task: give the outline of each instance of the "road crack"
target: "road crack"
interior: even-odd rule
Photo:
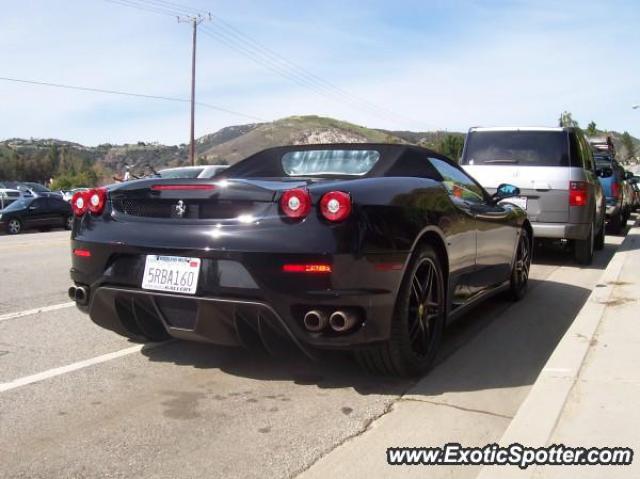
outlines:
[[[409,398],[404,397],[399,399],[402,401],[409,401],[426,403],[438,406],[448,407],[462,411],[483,414],[487,415],[512,420],[513,416],[496,413],[494,412],[477,409],[464,407],[452,404],[439,402],[416,398],[415,397]]]
[[[361,436],[371,429],[373,423],[380,419],[392,411],[394,407],[398,402],[403,400],[403,396],[400,396],[388,403],[380,413],[369,418],[365,421],[362,428],[350,435],[344,438],[328,449],[324,451],[314,460],[308,465],[304,467],[290,476],[292,478],[298,477],[310,469],[323,458],[352,440]]]

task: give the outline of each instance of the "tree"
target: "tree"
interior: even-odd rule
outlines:
[[[625,155],[624,153],[623,159],[628,160],[635,158],[635,147],[633,139],[629,133],[626,130],[622,135],[621,140]]]
[[[579,126],[578,122],[573,119],[571,113],[567,111],[563,111],[560,116],[559,119],[559,126],[562,127],[579,127]]]
[[[447,134],[435,145],[435,150],[440,153],[456,161],[460,158],[464,144],[463,138],[461,135]]]
[[[597,126],[595,122],[593,121],[591,121],[588,125],[586,131],[588,136],[595,136],[597,133]]]

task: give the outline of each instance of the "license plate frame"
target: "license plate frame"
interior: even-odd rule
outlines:
[[[146,255],[144,272],[141,284],[142,289],[147,290],[188,295],[195,295],[197,291],[199,276],[201,268],[201,259],[196,257],[187,257],[164,255]]]

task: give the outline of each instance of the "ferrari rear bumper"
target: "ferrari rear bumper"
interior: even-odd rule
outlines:
[[[126,336],[144,335],[151,322],[155,322],[155,327],[161,327],[174,338],[203,342],[209,342],[221,345],[252,347],[257,339],[268,350],[274,349],[281,340],[290,340],[301,349],[308,353],[308,349],[300,343],[280,316],[268,305],[261,302],[220,298],[189,297],[117,287],[104,286],[95,290],[88,309],[91,319],[100,326]]]
[[[78,304],[79,309],[88,313],[93,322],[104,328],[128,337],[149,336],[146,330],[160,328],[175,338],[210,343],[227,346],[263,347],[269,351],[275,350],[282,341],[291,342],[311,357],[314,348],[331,349],[349,349],[355,346],[384,340],[388,337],[391,318],[393,313],[394,299],[390,292],[354,291],[325,291],[313,298],[291,296],[284,301],[280,300],[275,307],[267,301],[222,297],[188,296],[107,285],[87,290],[89,297],[86,305]],[[328,325],[324,331],[310,331],[305,328],[303,319],[305,314],[312,310],[325,311],[328,317],[333,311],[346,311],[357,317],[357,323],[347,331],[335,332]]]
[[[332,254],[230,253],[170,250],[161,253],[201,257],[201,271],[196,294],[179,294],[141,289],[146,254],[160,252],[145,248],[125,247],[74,241],[72,247],[90,251],[90,256],[74,258],[71,274],[76,290],[82,290],[82,301],[76,300],[79,308],[88,314],[96,324],[125,336],[155,336],[144,332],[148,327],[177,338],[233,346],[253,346],[257,340],[268,350],[279,340],[289,340],[307,353],[315,348],[332,349],[346,349],[387,340],[398,290],[408,254],[366,254],[359,257],[349,254]],[[347,330],[337,331],[326,325],[322,330],[312,330],[305,326],[304,317],[310,311],[319,311],[328,318],[334,312],[341,311],[356,319]],[[283,265],[307,262],[329,264],[332,270],[327,274],[309,274],[283,271]]]

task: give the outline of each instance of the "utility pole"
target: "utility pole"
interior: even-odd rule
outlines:
[[[206,20],[211,20],[211,14],[204,16],[199,14],[195,16],[177,17],[178,23],[191,23],[193,31],[192,36],[192,55],[191,78],[191,100],[190,123],[190,139],[189,156],[191,165],[195,167],[195,85],[196,63],[197,28],[199,24]]]

